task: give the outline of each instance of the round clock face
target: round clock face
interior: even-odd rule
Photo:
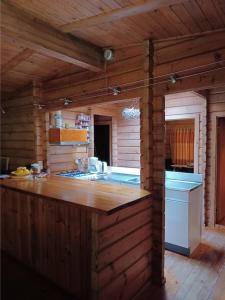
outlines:
[[[113,57],[113,51],[110,49],[106,49],[104,52],[104,58],[107,60],[111,60]]]

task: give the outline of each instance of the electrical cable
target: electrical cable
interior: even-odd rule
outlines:
[[[175,72],[168,73],[163,75],[152,77],[150,77],[136,81],[125,83],[123,83],[117,86],[121,87],[120,88],[124,86],[138,84],[136,83],[144,82],[148,80],[154,80],[166,77],[169,77],[175,74],[178,75],[185,72],[192,71],[194,70],[203,68],[216,65],[218,64],[225,63],[225,60],[219,60],[221,61],[214,62],[207,64],[190,68],[189,68]],[[96,93],[100,91],[108,90],[109,89],[113,89],[113,87],[109,86],[110,87],[106,87],[92,91],[92,93]],[[102,78],[98,79],[101,80],[108,79],[108,75],[107,77]],[[177,79],[180,79],[179,75]],[[88,82],[91,82],[91,80],[88,80]],[[93,81],[95,81],[94,79]],[[87,94],[88,96],[88,93]]]
[[[76,99],[75,100],[71,100],[73,104],[74,103],[77,102],[81,100],[88,100],[88,99],[106,96],[113,94],[109,92],[110,87],[106,87],[106,88],[96,90],[77,97],[76,95],[70,95],[70,97],[76,97]],[[171,83],[170,78],[166,80],[161,81],[140,85],[139,85],[135,87],[130,87],[123,89],[121,89],[121,93],[127,92],[133,90],[152,86],[161,85],[167,83]],[[177,79],[177,81],[184,79],[201,75],[215,71],[223,69],[225,69],[225,65],[212,70],[207,70],[192,74],[180,76]],[[151,77],[141,80],[119,85],[119,87],[124,86],[130,84],[128,85],[136,84],[141,82],[145,82],[152,78],[149,78]],[[59,101],[61,101],[61,97],[60,99],[46,101],[42,103],[44,103],[47,106],[53,104]],[[95,95],[91,93],[94,93],[103,91],[105,90],[107,90],[107,92],[102,93]],[[30,107],[30,105],[22,105],[19,107]],[[165,77],[165,75],[163,76],[159,76],[161,77]],[[41,106],[42,102],[41,102],[39,103]],[[213,64],[209,64],[207,65],[211,65]],[[193,68],[191,69],[195,69],[197,68]],[[178,74],[178,72],[175,73]]]

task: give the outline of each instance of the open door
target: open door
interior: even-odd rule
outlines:
[[[108,165],[111,165],[111,150],[112,144],[111,140],[112,132],[111,134],[112,121],[112,117],[96,115],[94,117],[94,156],[98,157],[99,160],[107,162]]]
[[[217,224],[225,225],[225,117],[218,119],[218,123],[217,132],[218,133],[217,138],[217,214],[216,218],[217,220]]]

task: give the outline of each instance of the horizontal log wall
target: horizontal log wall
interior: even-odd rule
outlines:
[[[205,204],[206,216],[206,225],[214,226],[216,222],[216,166],[217,162],[216,158],[217,148],[216,149],[217,141],[217,129],[216,131],[217,123],[217,118],[221,117],[225,117],[225,86],[219,89],[215,89],[210,92],[208,96],[207,119],[207,157],[206,180],[205,196],[206,200]]]
[[[162,82],[165,78],[160,76],[166,75],[167,82],[156,85],[154,89],[154,95],[165,95],[173,93],[205,89],[223,85],[225,76],[224,62],[225,58],[225,32],[219,32],[217,33],[213,33],[209,35],[164,41],[154,43],[155,51],[154,61],[155,65],[154,70],[154,76],[159,77],[155,80],[158,82]],[[177,74],[177,82],[174,84],[168,80],[168,74]]]
[[[151,205],[151,199],[146,199],[132,206],[110,216],[96,216],[92,223],[92,244],[95,250],[95,254],[92,258],[92,291],[93,299],[110,300],[129,300],[140,294],[143,289],[150,286],[150,279],[152,271],[151,265],[152,259],[151,251],[152,247],[152,228]]]
[[[19,166],[24,166],[31,163],[35,161],[36,155],[35,130],[33,108],[29,111],[20,109],[24,103],[33,104],[33,98],[32,89],[28,92],[20,93],[17,97],[3,102],[2,104],[6,113],[1,115],[1,155],[4,156],[9,157],[10,160],[9,165],[10,170],[15,170]]]
[[[88,72],[82,72],[46,82],[43,87],[43,95],[46,102],[47,100],[49,105],[51,105],[52,101],[64,97],[68,97],[74,100],[73,106],[85,106],[105,102],[111,102],[111,101],[128,99],[140,96],[140,90],[133,90],[121,93],[117,96],[113,96],[111,93],[107,94],[108,88],[125,84],[124,89],[127,84],[143,79],[144,73],[143,74],[144,51],[143,46],[134,46],[116,50],[115,59],[111,62],[106,62],[105,71],[99,74]],[[100,94],[104,96],[100,96],[96,91],[102,90]],[[89,96],[93,94],[93,97]],[[59,106],[58,102],[57,106]]]
[[[82,108],[67,110],[62,110],[63,123],[67,123],[71,126],[74,126],[75,114],[82,112],[89,114],[91,114],[92,119],[91,124],[92,124],[94,115],[112,116],[112,165],[115,166],[121,167],[140,168],[140,119],[132,120],[125,120],[121,114],[123,108],[128,107],[134,103],[133,101],[129,101],[116,103],[111,103],[107,105],[107,109],[103,106],[91,106],[87,108]],[[52,172],[57,172],[65,170],[71,170],[75,168],[74,160],[78,158],[86,158],[94,155],[94,144],[93,125],[90,126],[90,135],[91,137],[89,146],[71,146],[48,145],[48,164]],[[42,141],[47,140],[43,138]],[[52,116],[54,113],[51,113]]]
[[[117,105],[117,115],[116,119],[117,123],[117,166],[122,167],[136,168],[140,168],[140,118],[127,120],[122,117],[122,112],[123,108],[132,106],[135,102],[133,100],[129,102],[123,103]],[[139,107],[139,102],[140,101],[136,100],[137,107]]]

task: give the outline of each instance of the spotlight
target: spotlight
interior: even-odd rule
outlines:
[[[1,110],[2,114],[6,114],[6,112],[1,106]]]
[[[174,75],[171,75],[169,78],[172,84],[175,84],[177,81],[177,77],[174,73]]]
[[[73,101],[68,98],[61,98],[60,100],[64,101],[64,105],[67,106],[71,103],[73,103],[71,102]]]
[[[109,89],[113,90],[112,91],[112,95],[115,96],[119,95],[121,92],[121,88],[119,87],[114,87]]]
[[[37,103],[33,103],[33,106],[39,110],[43,109],[46,105]]]

